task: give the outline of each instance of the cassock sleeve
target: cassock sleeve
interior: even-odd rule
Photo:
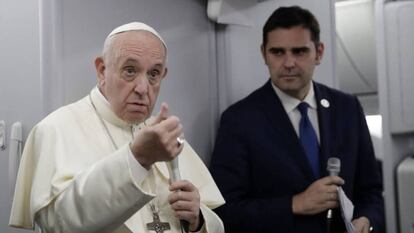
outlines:
[[[91,169],[82,173],[73,180],[73,182],[48,205],[39,212],[44,212],[39,219],[40,225],[47,226],[46,232],[111,232],[120,226],[130,217],[154,197],[150,194],[144,191],[139,185],[134,182],[130,172],[127,155],[130,148],[126,145],[113,154],[93,165]]]
[[[221,220],[216,214],[217,213],[213,212],[209,207],[208,208],[205,204],[201,203],[200,208],[204,218],[205,224],[204,222],[204,226],[201,231],[201,232],[212,233],[224,233],[224,228],[223,224]]]
[[[52,127],[44,126],[40,128],[35,127],[27,141],[19,172],[10,221],[10,226],[33,229],[35,218],[42,227],[45,232],[111,232],[117,228],[139,209],[152,199],[154,195],[147,192],[133,179],[128,158],[129,148],[127,144],[112,154],[94,163],[86,169],[80,169],[80,174],[59,175],[59,182],[54,177],[56,167],[54,165],[55,153],[59,153],[59,143],[56,130]]]
[[[200,232],[219,233],[224,233],[224,228],[222,220],[220,219],[212,209],[214,209],[224,204],[225,202],[219,190],[210,173],[207,168],[199,157],[190,145],[189,143],[185,143],[184,149],[180,155],[179,159],[179,163],[180,171],[182,178],[187,180],[197,187],[200,194],[200,209],[204,218],[205,223],[203,227]]]

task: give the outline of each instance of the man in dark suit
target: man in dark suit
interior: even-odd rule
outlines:
[[[319,25],[315,17],[307,10],[295,6],[278,8],[269,18],[263,28],[263,41],[261,51],[270,74],[270,80],[247,97],[227,109],[222,115],[221,122],[211,162],[211,171],[227,203],[216,211],[224,221],[226,233],[245,232],[288,232],[292,233],[327,232],[344,233],[345,229],[339,208],[337,189],[340,185],[355,206],[352,223],[358,233],[381,232],[384,226],[382,184],[364,114],[357,98],[312,81],[314,69],[321,61],[325,46],[319,41]],[[338,176],[328,174],[326,170],[327,160],[331,157],[338,157],[341,162],[341,168]],[[328,226],[327,213],[329,209],[333,209],[333,218]]]

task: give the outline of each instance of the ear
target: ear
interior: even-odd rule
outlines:
[[[265,46],[264,48],[263,43],[260,48],[262,56],[264,60],[265,64],[267,64],[266,59],[266,55]]]
[[[324,44],[321,42],[320,41],[316,47],[316,64],[318,65],[320,64],[323,57],[324,51]]]
[[[105,73],[104,75],[105,69],[105,65],[102,57],[97,57],[95,60],[95,66],[97,74],[98,82],[98,86],[102,86],[105,82]]]
[[[168,68],[166,67],[165,66],[164,71],[162,78],[164,79],[166,76],[168,72]]]

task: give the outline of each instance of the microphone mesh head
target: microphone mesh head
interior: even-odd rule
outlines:
[[[340,171],[340,165],[341,167],[340,160],[341,159],[334,157],[332,157],[328,159],[327,164],[327,171],[328,171],[330,175],[338,175]]]

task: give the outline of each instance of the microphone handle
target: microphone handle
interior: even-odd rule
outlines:
[[[332,209],[328,209],[326,219],[327,217],[327,233],[330,233],[331,231],[331,226],[333,213]],[[338,172],[334,172],[330,171],[330,176],[337,176],[338,174]]]
[[[331,231],[332,214],[333,215],[332,209],[328,209],[326,219],[327,217],[327,233],[330,233]],[[330,176],[337,176],[338,174],[337,172],[329,171],[330,172]]]
[[[171,167],[170,172],[170,176],[172,181],[176,181],[181,180],[181,178],[178,166],[178,156],[175,158],[170,162],[169,162]],[[185,232],[189,232],[189,222],[185,220],[180,219],[181,230]]]
[[[331,231],[332,214],[332,209],[329,209],[327,213],[327,233],[330,233]]]
[[[180,224],[183,231],[184,229],[184,232],[188,233],[189,231],[189,222],[185,220],[180,219]]]
[[[326,218],[327,220],[326,225],[327,233],[330,233],[331,231],[332,213],[333,215],[332,210],[333,209],[328,209]],[[336,176],[339,174],[335,173],[337,172],[329,171],[329,175],[332,176]]]

